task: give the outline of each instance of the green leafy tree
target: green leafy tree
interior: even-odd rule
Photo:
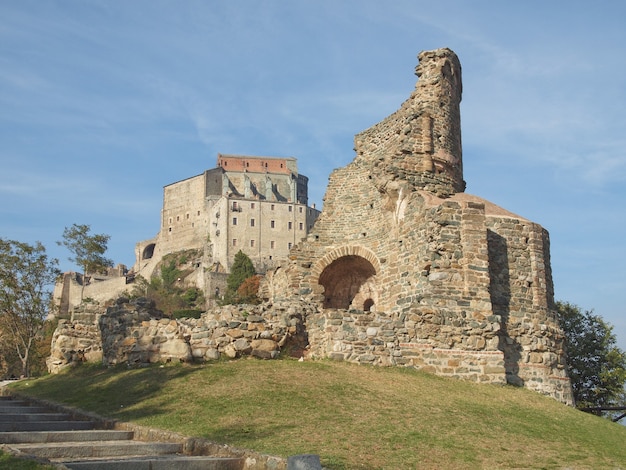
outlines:
[[[249,257],[239,249],[235,256],[231,271],[227,278],[227,289],[223,301],[224,304],[230,304],[243,302],[237,292],[241,285],[249,278],[255,276],[256,272],[253,264]]]
[[[21,375],[29,376],[32,357],[37,344],[37,339],[43,334],[47,315],[52,307],[52,288],[59,273],[57,260],[48,258],[43,245],[38,242],[34,245],[11,240],[0,239],[0,340],[18,356],[21,366]]]
[[[81,300],[82,302],[84,292],[85,280],[88,273],[93,273],[105,270],[113,265],[113,261],[103,256],[106,252],[110,236],[105,234],[90,234],[91,229],[89,225],[74,224],[70,227],[65,227],[62,241],[57,242],[58,245],[66,247],[72,254],[68,259],[82,269]]]
[[[557,312],[559,320],[565,334],[568,359],[568,370],[572,385],[575,402],[578,408],[597,407],[624,406],[624,386],[626,382],[626,354],[616,346],[616,338],[612,331],[613,327],[591,311],[583,311],[577,306],[562,302],[557,302]]]
[[[177,267],[176,259],[171,259],[169,263],[161,265],[161,276],[163,287],[168,291],[173,291],[175,283],[181,275],[182,273]]]

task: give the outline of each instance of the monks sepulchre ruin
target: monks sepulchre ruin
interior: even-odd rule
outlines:
[[[93,341],[83,341],[83,349],[94,348],[96,358],[115,362],[140,357],[149,362],[163,359],[150,339],[143,341],[148,354],[131,356],[141,349],[142,335],[157,335],[155,325],[163,324],[177,344],[166,356],[185,360],[249,354],[270,358],[288,343],[299,343],[306,358],[328,358],[364,364],[413,367],[437,374],[480,382],[521,385],[571,405],[571,386],[567,373],[563,334],[555,314],[548,231],[538,225],[479,197],[464,193],[460,119],[461,67],[456,54],[448,49],[420,52],[415,90],[396,112],[354,137],[356,156],[350,164],[331,173],[321,213],[304,239],[293,245],[282,263],[267,270],[258,293],[264,303],[244,309],[233,307],[212,307],[198,320],[138,320],[123,334],[136,338],[135,342],[119,337],[117,343],[106,338],[107,312],[86,319],[61,320],[53,341],[51,369],[76,359],[76,348],[58,338],[90,334]]]

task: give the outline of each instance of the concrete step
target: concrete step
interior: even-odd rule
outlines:
[[[51,412],[45,413],[30,413],[25,410],[22,412],[8,413],[0,414],[0,423],[7,422],[25,421],[29,422],[52,421],[66,421],[71,419],[71,416],[65,413],[55,413]]]
[[[20,401],[16,399],[13,396],[9,395],[1,395],[0,398],[0,402],[9,401]]]
[[[96,427],[94,423],[89,421],[47,421],[29,422],[15,421],[13,422],[0,422],[0,432],[19,432],[42,431],[61,431],[84,430],[94,429]]]
[[[11,444],[11,448],[23,453],[45,459],[76,460],[88,458],[140,456],[153,456],[182,453],[182,444],[177,443],[131,441],[97,441],[53,443],[37,443]]]
[[[61,464],[70,470],[241,470],[244,466],[244,459],[182,455],[183,443],[159,442],[148,442],[133,440],[134,433],[130,431],[99,429],[96,421],[76,420],[73,413],[63,413],[55,412],[42,405],[35,405],[26,401],[0,396],[0,443],[8,446],[19,453]]]
[[[235,458],[206,457],[202,456],[194,457],[186,456],[188,457],[180,456],[176,457],[143,458],[125,459],[113,459],[105,461],[101,460],[79,461],[64,461],[63,465],[71,470],[241,470],[243,467],[243,459]]]
[[[0,443],[5,444],[36,443],[67,442],[104,441],[131,440],[133,437],[133,431],[109,430],[82,430],[78,431],[73,430],[69,431],[42,431],[20,432],[0,432]]]
[[[26,403],[18,404],[10,404],[0,403],[0,414],[11,414],[24,412],[31,413],[43,413],[50,412],[50,409],[42,406],[31,406]]]

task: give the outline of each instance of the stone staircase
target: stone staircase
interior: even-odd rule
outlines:
[[[232,470],[242,470],[244,466],[244,459],[240,458],[183,455],[183,444],[179,442],[142,441],[135,438],[133,431],[106,429],[99,429],[100,425],[96,420],[78,419],[70,414],[53,410],[45,406],[34,405],[26,401],[6,396],[0,396],[0,443],[17,455],[34,457],[71,470]]]

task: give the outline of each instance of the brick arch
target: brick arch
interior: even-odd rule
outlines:
[[[341,247],[331,250],[318,260],[312,268],[311,275],[317,280],[326,267],[336,260],[345,256],[358,256],[365,259],[371,263],[377,275],[381,271],[380,263],[376,255],[369,249],[359,245],[346,245]]]
[[[318,261],[312,271],[315,278],[324,291],[324,308],[333,308],[344,309],[355,308],[369,310],[376,304],[373,298],[378,298],[375,277],[381,269],[377,258],[371,251],[359,246],[346,246],[331,251]]]

